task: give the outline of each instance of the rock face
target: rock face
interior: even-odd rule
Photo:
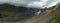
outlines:
[[[44,13],[43,11],[43,13],[39,15],[34,17],[35,21],[35,23],[60,23],[60,19],[59,21],[60,17],[60,5],[58,3],[57,5],[47,9],[47,11],[46,9]]]

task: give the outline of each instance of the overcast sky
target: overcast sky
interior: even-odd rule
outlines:
[[[41,8],[50,7],[56,5],[59,1],[60,3],[60,0],[0,0],[0,4],[7,3],[12,4],[10,5],[20,6],[31,7],[37,8]]]

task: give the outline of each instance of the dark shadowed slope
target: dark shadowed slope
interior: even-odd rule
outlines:
[[[16,6],[8,4],[1,4],[0,7],[0,12],[1,16],[0,14],[1,18],[3,15],[2,21],[8,20],[11,21],[16,21],[21,20],[25,19],[23,20],[31,18],[35,15],[37,15],[34,13],[37,13],[39,11],[45,11],[45,9],[32,8],[29,8],[21,6],[16,7]],[[3,17],[6,16],[8,17]]]

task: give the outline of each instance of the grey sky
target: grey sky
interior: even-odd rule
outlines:
[[[60,0],[0,0],[0,4],[7,3],[12,4],[10,5],[21,6],[29,7],[40,8],[51,7],[51,6],[56,5],[56,3],[60,2]]]

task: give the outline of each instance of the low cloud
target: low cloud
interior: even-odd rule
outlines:
[[[8,3],[9,4],[17,6],[24,6],[30,8],[30,7],[37,8],[41,8],[50,7],[56,5],[59,1],[60,3],[60,0],[0,0],[0,4]]]

